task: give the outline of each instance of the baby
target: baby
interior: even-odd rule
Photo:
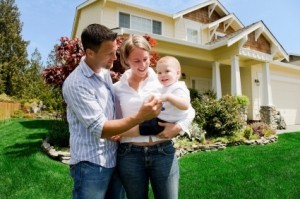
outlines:
[[[150,120],[145,121],[139,125],[140,135],[155,135],[159,133],[164,130],[165,127],[159,126],[158,122],[169,122],[173,123],[183,119],[187,117],[189,107],[191,106],[190,101],[190,94],[188,89],[183,81],[178,81],[180,77],[181,73],[181,67],[179,61],[175,57],[169,56],[165,56],[160,59],[157,63],[156,69],[159,81],[162,85],[161,92],[161,100],[163,101],[163,105],[162,110],[158,117]]]

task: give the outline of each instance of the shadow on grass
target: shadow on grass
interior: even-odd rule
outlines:
[[[53,120],[27,120],[25,121],[21,121],[17,122],[20,123],[24,128],[21,133],[25,136],[16,136],[15,140],[12,140],[16,142],[15,143],[4,148],[3,153],[4,155],[14,157],[14,158],[18,157],[22,158],[23,157],[27,157],[35,154],[41,151],[41,147],[42,141],[47,135],[49,131],[53,128]],[[13,135],[15,134],[14,132]]]
[[[39,141],[31,142],[17,143],[13,145],[6,147],[5,150],[4,155],[14,157],[27,157],[37,153],[41,151],[41,140],[37,140]]]
[[[19,123],[25,127],[25,128],[30,129],[45,129],[49,131],[50,130],[53,128],[53,124],[55,120],[30,120],[26,121],[20,121]]]

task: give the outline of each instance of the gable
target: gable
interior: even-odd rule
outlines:
[[[207,24],[215,21],[221,18],[221,16],[215,11],[214,10],[209,18],[208,6],[199,9],[191,12],[184,15],[183,14],[183,18],[184,18],[195,21],[205,24]]]
[[[266,38],[262,35],[261,34],[255,42],[255,33],[253,32],[248,35],[248,39],[246,43],[242,46],[245,48],[249,48],[249,49],[261,52],[268,54],[271,54],[271,45]]]

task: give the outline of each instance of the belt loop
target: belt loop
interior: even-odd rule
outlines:
[[[128,152],[131,152],[132,144],[130,144],[132,143],[128,144],[128,150],[127,148]]]
[[[157,144],[157,146],[158,152],[162,152],[163,150],[163,144]]]

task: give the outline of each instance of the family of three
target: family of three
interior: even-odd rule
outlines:
[[[179,167],[171,139],[182,132],[186,132],[195,115],[194,109],[190,105],[189,91],[184,84],[178,81],[180,74],[180,64],[176,58],[169,56],[161,58],[157,63],[156,69],[157,73],[150,67],[150,54],[151,48],[148,42],[143,36],[131,35],[123,42],[120,51],[121,63],[127,69],[118,82],[113,84],[110,75],[110,70],[116,57],[117,45],[117,34],[106,27],[98,24],[91,24],[82,31],[81,40],[86,55],[81,60],[79,66],[68,76],[63,85],[63,94],[67,107],[67,117],[69,125],[71,158],[70,163],[70,172],[73,179],[73,198],[99,198],[119,198],[138,199],[148,198],[148,188],[150,182],[155,198],[172,199],[178,198],[179,178]]]

